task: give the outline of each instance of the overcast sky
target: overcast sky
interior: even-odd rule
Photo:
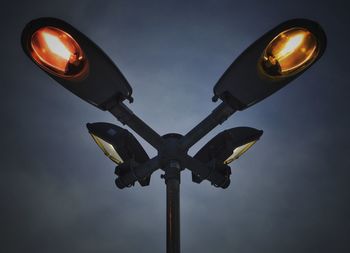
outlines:
[[[214,188],[207,182],[192,184],[189,171],[182,172],[181,193],[181,252],[226,253],[238,253],[267,252],[271,253],[350,252],[350,173],[349,102],[350,98],[349,75],[349,8],[344,1],[146,1],[38,1],[4,2],[0,10],[2,51],[0,93],[1,137],[0,198],[0,251],[6,253],[56,253],[119,252],[126,253],[147,252],[158,253],[165,252],[165,185],[158,171],[154,174],[149,187],[136,187],[120,190],[114,186],[114,164],[104,156],[86,131],[85,123],[103,121],[121,125],[110,115],[86,103],[60,86],[31,62],[21,50],[20,35],[25,23],[37,17],[50,16],[66,20],[97,43],[119,67],[133,88],[134,103],[129,107],[162,135],[171,132],[186,133],[216,106],[211,100],[213,86],[235,58],[262,34],[281,22],[296,17],[308,18],[320,22],[328,36],[328,47],[322,59],[287,87],[249,109],[238,113],[208,135],[189,151],[193,154],[214,135],[225,129],[237,126],[248,126],[265,130],[262,139],[244,156],[232,164],[231,186],[225,190]],[[151,157],[157,152],[138,137]]]

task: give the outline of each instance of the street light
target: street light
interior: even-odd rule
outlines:
[[[214,160],[218,163],[224,164],[228,164],[236,159],[246,151],[256,142],[257,142],[262,135],[263,131],[248,127],[237,127],[230,129],[226,130],[220,133],[213,138],[204,146],[200,149],[194,157],[206,163]]]
[[[121,189],[132,186],[137,181],[143,186],[148,185],[151,176],[154,171],[161,169],[165,172],[161,177],[165,179],[167,196],[167,253],[180,253],[180,200],[179,196],[181,171],[187,168],[192,172],[194,182],[208,181],[216,187],[227,188],[230,183],[231,170],[228,164],[237,159],[257,142],[263,132],[252,128],[244,127],[233,128],[222,132],[209,141],[194,157],[188,155],[188,150],[203,137],[237,111],[243,110],[266,98],[289,83],[304,72],[321,57],[326,47],[326,36],[322,28],[316,22],[304,19],[297,19],[286,21],[268,32],[246,49],[231,65],[215,85],[213,101],[222,100],[220,104],[204,119],[185,135],[173,133],[161,136],[132,112],[122,101],[127,100],[132,103],[132,89],[120,71],[102,50],[78,30],[62,20],[51,18],[39,18],[28,23],[22,34],[22,47],[31,60],[60,84],[81,98],[102,110],[107,110],[117,118],[123,125],[127,125],[157,150],[158,154],[150,159],[140,144],[132,134],[123,128],[107,123],[99,123],[87,124],[87,128],[95,141],[108,158],[117,164],[115,172],[117,176],[116,186]]]
[[[257,142],[262,135],[263,131],[248,127],[237,127],[230,129],[226,130],[220,133],[213,138],[204,146],[197,152],[194,158],[202,162],[207,164],[211,164],[214,170],[219,170],[223,174],[229,179],[229,175],[231,174],[230,167],[226,166],[237,159]],[[194,173],[192,173],[192,181],[198,183],[202,182],[206,178],[202,178]]]
[[[109,106],[110,101],[118,100],[122,101],[126,99],[132,101],[132,89],[125,78],[114,64],[104,52],[87,37],[69,24],[61,20],[53,18],[40,18],[30,21],[23,30],[21,39],[22,47],[31,60],[60,84],[87,102],[103,110],[107,110]]]
[[[141,145],[133,135],[127,130],[112,124],[99,122],[97,123],[88,123],[87,126],[89,132],[93,139],[107,157],[117,164],[116,171],[115,173],[120,176],[132,170],[132,166],[144,163],[148,161],[149,157]],[[141,186],[145,186],[149,185],[150,180],[150,176],[138,179]]]
[[[322,28],[316,22],[304,19],[294,19],[282,23],[266,33],[245,50],[231,65],[222,76],[214,88],[214,100],[221,99],[235,109],[239,110],[243,110],[264,99],[280,89],[299,76],[320,58],[324,53],[326,46],[326,36]]]

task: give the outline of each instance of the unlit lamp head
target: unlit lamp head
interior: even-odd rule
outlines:
[[[205,163],[209,163],[213,161],[218,164],[228,164],[237,159],[257,142],[263,133],[263,131],[248,127],[238,127],[226,130],[220,133],[213,138],[201,149],[198,152],[194,157],[199,160]]]
[[[226,130],[220,133],[213,138],[205,145],[198,151],[194,158],[208,165],[213,166],[212,168],[216,170],[220,174],[224,175],[228,180],[231,174],[230,167],[227,165],[240,157],[242,155],[257,142],[263,133],[263,131],[248,127],[238,127],[230,129]],[[198,175],[192,172],[192,181],[198,183],[202,182],[206,178],[202,178]],[[222,188],[226,188],[228,184],[227,185]]]
[[[99,123],[88,123],[87,126],[89,132],[96,143],[108,158],[109,158],[114,162],[119,165],[125,162],[129,161],[133,159],[135,162],[140,163],[146,162],[149,158],[147,154],[141,145],[131,133],[125,129],[109,123],[97,122]]]
[[[98,122],[99,123],[86,124],[89,132],[96,143],[106,156],[118,165],[114,173],[120,176],[130,171],[131,171],[131,164],[141,164],[149,160],[149,158],[147,154],[141,145],[133,135],[127,130],[112,124],[108,123]],[[150,176],[138,180],[141,186],[145,186],[149,185],[150,181]],[[118,188],[121,186],[117,184]]]

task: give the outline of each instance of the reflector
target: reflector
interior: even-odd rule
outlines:
[[[267,75],[275,76],[282,75],[290,75],[302,70],[311,64],[316,59],[318,51],[318,43],[316,38],[309,30],[302,28],[291,28],[281,33],[272,40],[266,48],[263,54],[261,63],[263,68]]]
[[[68,77],[70,78],[79,76],[83,72],[87,73],[87,60],[82,50],[76,41],[67,33],[57,28],[51,27],[43,27],[34,32],[31,38],[31,55],[34,60],[48,71],[56,75],[63,77]]]
[[[224,164],[228,164],[237,159],[243,154],[257,142],[258,141],[254,141],[247,143],[238,147],[234,149],[232,154],[224,161]]]
[[[116,163],[119,164],[123,163],[123,160],[114,148],[113,145],[105,141],[97,136],[93,134],[91,134],[91,135],[97,144],[102,150],[106,156]]]

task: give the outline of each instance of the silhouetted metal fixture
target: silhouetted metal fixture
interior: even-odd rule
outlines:
[[[238,158],[252,146],[262,135],[262,131],[246,127],[233,128],[222,132],[209,141],[194,157],[187,154],[189,149],[215,127],[221,124],[235,112],[246,108],[264,99],[283,87],[300,75],[321,57],[326,47],[326,35],[318,23],[304,19],[297,19],[286,21],[265,34],[244,51],[231,65],[215,85],[213,101],[222,100],[221,104],[207,117],[184,136],[174,133],[161,136],[139,118],[122,102],[127,99],[132,102],[132,90],[126,79],[105,53],[88,38],[66,22],[53,18],[39,18],[28,23],[22,34],[22,47],[30,59],[60,84],[84,100],[103,110],[111,112],[123,125],[127,125],[158,150],[158,155],[150,159],[136,138],[126,129],[107,123],[86,124],[89,132],[104,154],[117,164],[115,172],[117,176],[116,182],[117,188],[131,187],[137,181],[143,186],[149,185],[151,174],[160,168],[166,173],[163,175],[167,188],[167,253],[180,253],[180,219],[179,198],[180,172],[186,168],[192,171],[192,180],[197,183],[207,180],[216,187],[227,188],[230,183],[231,170],[228,164]]]
[[[92,137],[104,153],[109,158],[118,165],[116,169],[116,174],[122,179],[124,174],[131,171],[136,165],[144,163],[149,160],[149,157],[141,145],[133,135],[127,130],[112,124],[108,123],[88,123],[87,127]],[[138,180],[141,186],[145,186],[149,185],[150,181],[150,176],[147,176],[139,179]],[[126,186],[131,186],[135,184],[131,184]]]

